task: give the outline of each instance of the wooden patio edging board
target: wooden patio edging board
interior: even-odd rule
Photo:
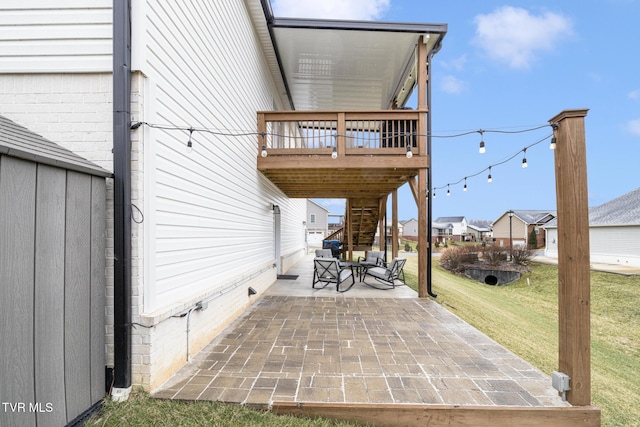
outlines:
[[[601,425],[601,410],[593,406],[579,407],[525,407],[513,406],[505,407],[441,405],[387,404],[357,404],[274,402],[270,411],[276,414],[313,418],[320,417],[332,420],[353,422],[379,426],[418,427],[443,427],[458,426],[489,427],[512,426],[525,427],[529,426],[562,427],[576,426],[595,427]]]

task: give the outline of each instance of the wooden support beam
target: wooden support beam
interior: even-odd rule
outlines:
[[[379,201],[379,210],[378,223],[379,245],[379,249],[384,251],[386,242],[383,241],[386,233],[385,226],[386,207],[387,201],[387,196],[382,196]],[[387,261],[385,253],[385,262]]]
[[[277,414],[311,418],[320,417],[336,421],[348,421],[356,424],[407,427],[448,427],[453,426],[482,427],[523,426],[568,427],[572,426],[591,427],[599,427],[601,422],[600,409],[593,407],[528,407],[506,406],[470,406],[403,404],[361,404],[278,402],[274,402],[270,411]]]
[[[346,212],[345,225],[347,229],[348,242],[347,242],[349,250],[348,251],[348,256],[345,258],[350,261],[353,259],[353,232],[352,219],[351,204],[349,199],[347,199],[346,204]]]
[[[550,123],[558,125],[554,132],[557,140],[554,156],[555,162],[558,233],[558,288],[559,344],[559,371],[569,376],[571,390],[567,392],[567,400],[573,405],[591,405],[590,344],[590,261],[587,174],[584,118],[589,110],[579,110],[566,110],[551,119]]]
[[[431,168],[430,163],[423,168],[419,169],[417,180],[417,187],[414,191],[414,197],[416,198],[418,209],[418,296],[425,299],[428,295],[427,288],[428,247],[428,222],[427,201],[426,197],[427,191],[427,168]],[[418,100],[418,110],[422,110],[426,111],[429,107],[427,104],[427,81],[428,77],[427,64],[428,59],[426,41],[423,36],[417,46]],[[419,157],[426,156],[427,152],[426,146],[427,144],[427,122],[426,113],[420,113],[418,120],[418,136]]]
[[[416,205],[418,204],[418,188],[417,179],[416,177],[412,177],[407,180],[407,182],[408,182],[414,198]]]
[[[394,190],[392,193],[392,258],[397,258],[399,250],[398,243],[399,238],[398,227],[399,222],[398,219],[398,191]]]
[[[420,169],[418,177],[418,261],[418,296],[425,299],[428,295],[427,288],[427,250],[428,246],[427,231],[427,210],[426,189],[427,173],[426,169]]]

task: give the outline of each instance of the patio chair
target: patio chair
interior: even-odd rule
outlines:
[[[363,282],[368,285],[378,289],[393,289],[396,285],[396,281],[401,281],[401,285],[405,285],[405,278],[403,269],[406,259],[394,258],[388,267],[378,266],[366,268],[363,274]],[[386,286],[385,288],[379,288],[366,282],[366,276],[370,276],[380,283]]]
[[[334,258],[333,255],[332,250],[330,249],[316,249],[315,252],[315,257],[318,258]]]
[[[365,266],[369,267],[380,266],[384,266],[385,263],[384,258],[384,251],[369,251],[366,253],[366,257],[358,257],[357,262]]]
[[[354,285],[355,281],[352,268],[350,267],[341,268],[337,259],[333,258],[314,258],[314,271],[312,287],[313,289],[317,283],[321,283],[323,285],[318,289],[321,289],[332,283],[336,283],[336,291],[341,292],[346,292]],[[340,290],[340,285],[349,279],[351,277],[351,283],[348,288]]]

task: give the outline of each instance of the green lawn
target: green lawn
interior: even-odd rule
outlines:
[[[453,275],[442,269],[434,258],[432,289],[438,296],[435,301],[548,374],[557,369],[558,348],[557,303],[557,266],[532,264],[531,272],[515,283],[500,287],[490,286],[465,278]],[[607,273],[591,272],[592,294],[591,298],[592,354],[592,403],[602,410],[602,426],[640,426],[640,276],[630,277]],[[417,273],[417,258],[407,257],[408,284],[415,286]]]
[[[123,427],[144,427],[148,426],[159,427],[228,427],[232,426],[253,427],[275,426],[280,427],[345,427],[355,425],[342,422],[331,422],[325,419],[306,419],[289,416],[281,416],[263,411],[255,410],[239,405],[225,404],[217,402],[184,402],[150,398],[146,392],[136,390],[126,402],[118,403],[105,399],[105,404],[102,411],[87,422],[84,426]]]

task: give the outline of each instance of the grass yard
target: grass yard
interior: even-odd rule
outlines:
[[[434,258],[432,284],[434,293],[438,294],[437,302],[498,342],[548,374],[557,368],[558,349],[557,300],[557,266],[536,264],[531,267],[532,272],[513,284],[500,287],[489,286],[469,279],[453,275],[440,267]],[[602,426],[640,426],[640,276],[630,277],[608,273],[592,272],[591,278],[592,380],[592,403],[602,410]],[[417,282],[417,259],[408,256],[406,269],[408,283],[414,287]]]
[[[289,416],[280,416],[267,412],[255,410],[243,406],[226,404],[215,402],[184,402],[150,398],[146,392],[137,389],[126,402],[116,403],[107,398],[102,411],[87,422],[84,426],[107,427],[139,427],[143,426],[164,427],[174,427],[178,426],[187,427],[228,427],[232,426],[253,427],[275,426],[280,427],[346,427],[354,425],[342,422],[333,422],[323,419],[306,419]]]

